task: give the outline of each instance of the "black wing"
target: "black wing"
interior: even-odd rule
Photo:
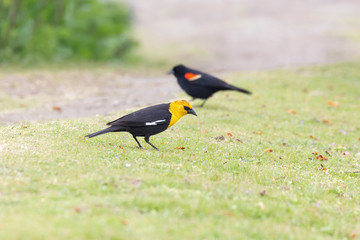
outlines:
[[[189,81],[190,84],[202,86],[209,88],[220,89],[225,89],[223,90],[230,89],[231,89],[232,86],[221,80],[217,78],[210,75],[206,74],[203,73],[201,78],[197,80],[191,81]]]
[[[114,126],[135,127],[139,127],[159,125],[168,124],[170,120],[171,116],[171,114],[169,111],[169,104],[158,104],[160,105],[156,105],[142,109],[124,116],[111,122],[107,123],[107,125]]]
[[[191,85],[195,85],[208,88],[208,89],[221,90],[234,90],[242,92],[247,94],[251,94],[251,92],[249,91],[229,84],[220,79],[208,74],[193,69],[189,69],[191,73],[197,74],[201,74],[201,78],[198,79],[193,81],[189,81],[187,82]]]

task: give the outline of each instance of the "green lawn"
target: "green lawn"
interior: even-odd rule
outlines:
[[[307,68],[292,70],[229,74],[226,78],[234,84],[253,91],[252,96],[231,92],[218,93],[206,103],[205,108],[199,108],[200,100],[192,103],[199,117],[185,116],[172,129],[151,138],[152,143],[159,148],[159,153],[140,139],[145,149],[139,149],[130,134],[124,133],[107,134],[91,139],[83,139],[84,135],[103,128],[105,123],[133,110],[120,112],[113,116],[0,126],[0,239],[335,239],[360,238],[360,173],[351,173],[360,169],[360,61],[332,66]],[[322,161],[320,155],[328,159]]]

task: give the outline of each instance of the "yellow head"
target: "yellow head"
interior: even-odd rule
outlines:
[[[196,116],[197,116],[190,103],[185,100],[176,100],[178,101],[171,102],[170,105],[169,110],[172,115],[170,123],[168,127],[168,128],[172,126],[174,124],[182,117],[187,114],[192,114]]]

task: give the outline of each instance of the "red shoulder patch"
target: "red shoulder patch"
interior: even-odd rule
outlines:
[[[202,77],[202,75],[200,74],[189,73],[185,73],[184,77],[188,80],[191,81],[197,80],[198,79]]]

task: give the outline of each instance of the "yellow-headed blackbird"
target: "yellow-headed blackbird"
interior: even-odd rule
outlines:
[[[194,99],[200,98],[201,99],[205,99],[201,106],[202,107],[205,103],[208,98],[218,91],[225,90],[233,90],[241,92],[248,94],[251,94],[251,92],[231,85],[215,77],[197,70],[192,69],[188,68],[183,65],[177,65],[168,73],[174,74],[179,84],[184,91]]]
[[[106,124],[110,126],[110,127],[100,131],[84,136],[91,138],[105,133],[112,132],[129,132],[133,137],[141,149],[142,147],[136,137],[144,137],[145,141],[154,148],[158,150],[153,144],[149,142],[150,136],[157,134],[164,131],[170,127],[178,121],[182,117],[187,114],[192,114],[197,116],[190,103],[185,100],[178,100],[173,102],[165,104],[160,104],[148,107],[129,114],[122,117]]]

